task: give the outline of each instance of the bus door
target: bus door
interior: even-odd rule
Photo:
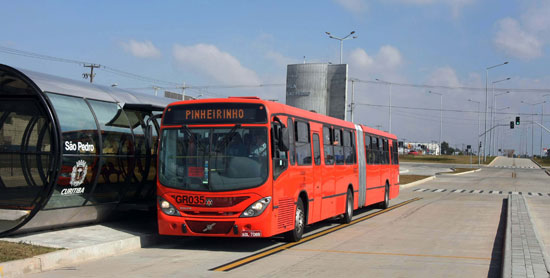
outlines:
[[[313,195],[309,198],[314,200],[310,204],[311,218],[309,222],[321,220],[322,202],[321,198],[322,194],[323,168],[321,165],[321,154],[319,134],[317,133],[313,133],[312,141],[313,143],[313,153],[314,157],[313,172]]]

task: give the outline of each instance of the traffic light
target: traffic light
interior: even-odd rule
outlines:
[[[514,122],[512,121],[510,121],[510,129],[514,129]]]
[[[515,120],[515,125],[520,125],[520,118],[518,115]]]

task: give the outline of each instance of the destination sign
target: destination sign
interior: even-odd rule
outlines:
[[[163,125],[194,124],[209,124],[244,123],[267,123],[267,112],[263,104],[237,103],[203,103],[201,104],[194,104],[173,106],[169,108],[163,118]]]

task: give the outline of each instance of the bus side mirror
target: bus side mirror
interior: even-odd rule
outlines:
[[[281,151],[285,151],[285,152],[289,150],[290,143],[289,142],[289,130],[286,128],[281,128],[281,129],[278,142],[279,142],[279,148]]]

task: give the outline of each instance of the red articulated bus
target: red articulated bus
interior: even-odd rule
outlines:
[[[231,97],[226,99],[209,99],[177,102],[169,105],[164,111],[159,148],[157,194],[159,233],[163,235],[237,237],[269,237],[283,233],[288,241],[298,241],[302,236],[305,226],[325,219],[341,215],[343,222],[349,223],[355,209],[377,203],[386,208],[391,200],[399,195],[399,171],[396,136],[364,126],[254,97]]]

